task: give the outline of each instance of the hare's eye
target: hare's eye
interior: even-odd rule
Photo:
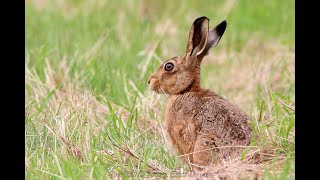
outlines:
[[[170,63],[166,63],[164,67],[164,68],[166,71],[170,71],[174,68],[174,64],[169,62]]]

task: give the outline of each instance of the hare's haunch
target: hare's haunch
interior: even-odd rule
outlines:
[[[177,56],[168,60],[160,66],[158,70],[151,75],[148,81],[150,89],[158,93],[164,93],[169,94],[169,99],[166,108],[165,116],[167,131],[173,145],[178,151],[184,161],[192,164],[196,166],[204,166],[216,163],[223,159],[239,157],[244,147],[250,145],[252,129],[248,122],[250,117],[240,109],[212,91],[200,88],[200,65],[202,60],[208,53],[211,48],[217,46],[226,28],[227,22],[223,21],[213,29],[209,29],[209,19],[205,17],[200,17],[195,20],[190,30],[186,53],[184,56]]]

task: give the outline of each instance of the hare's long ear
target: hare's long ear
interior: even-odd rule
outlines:
[[[202,53],[202,57],[203,56],[207,55],[210,49],[211,48],[216,47],[224,33],[227,25],[226,21],[224,20],[218,25],[214,28],[210,30],[209,29],[209,33],[207,43]]]
[[[192,26],[190,31],[189,36],[186,52],[187,55],[192,56],[201,54],[205,48],[207,43],[209,27],[209,19],[206,17],[200,17],[195,20]]]

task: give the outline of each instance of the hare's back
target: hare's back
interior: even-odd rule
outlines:
[[[250,117],[243,111],[238,107],[232,104],[220,96],[214,93],[207,90],[205,96],[202,96],[201,105],[202,103],[201,109],[198,113],[196,117],[196,121],[201,124],[201,133],[214,133],[217,141],[217,145],[236,144],[246,145],[250,143],[251,133],[252,130],[248,122]]]

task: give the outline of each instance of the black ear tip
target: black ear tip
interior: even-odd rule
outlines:
[[[197,19],[204,19],[202,18],[207,19],[209,18],[205,16],[204,16],[202,16]]]
[[[226,28],[227,24],[226,20],[223,21],[218,25],[221,26]]]
[[[201,16],[203,17],[198,17],[195,21],[195,22],[199,22],[197,21],[201,22],[206,19],[208,20],[210,19],[205,16]]]
[[[217,32],[220,36],[222,36],[226,28],[227,24],[226,20],[222,21],[216,28]]]

